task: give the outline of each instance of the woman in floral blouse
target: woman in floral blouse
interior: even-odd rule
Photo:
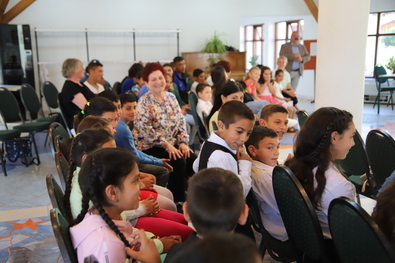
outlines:
[[[189,136],[186,129],[186,124],[185,120],[175,96],[171,93],[163,91],[166,85],[163,67],[158,63],[149,63],[143,68],[142,77],[149,90],[145,95],[140,98],[136,111],[135,128],[134,132],[137,148],[150,155],[160,158],[166,158],[170,159],[169,164],[175,169],[170,174],[168,185],[174,196],[174,200],[177,202],[185,201],[185,189],[187,178],[193,174],[192,165],[197,156],[192,151],[188,146]]]

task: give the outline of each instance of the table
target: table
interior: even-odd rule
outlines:
[[[378,115],[380,112],[380,98],[381,88],[381,84],[379,81],[378,86],[379,84],[378,89],[378,95],[377,99],[378,109]],[[380,79],[385,79],[387,80],[389,78],[395,78],[395,74],[388,74],[386,75],[380,75],[375,78]],[[395,86],[388,86],[389,88],[393,88],[395,91]],[[386,87],[385,87],[383,88],[388,88]],[[392,96],[392,93],[391,94]],[[392,98],[391,99],[392,101]],[[393,101],[392,102],[393,104]]]

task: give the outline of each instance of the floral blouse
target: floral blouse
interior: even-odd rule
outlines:
[[[164,141],[166,141],[172,145],[189,142],[189,136],[187,132],[185,120],[175,96],[169,92],[164,92],[164,99],[159,99],[153,95],[149,90],[145,95],[141,97],[138,104],[137,103],[134,131],[136,146],[139,150],[146,150],[155,146],[162,147]]]

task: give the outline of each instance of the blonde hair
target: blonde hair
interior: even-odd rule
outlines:
[[[249,78],[249,73],[254,72],[252,71],[257,71],[261,72],[261,69],[258,67],[255,66],[251,68],[250,69],[246,75],[245,80],[248,80]]]
[[[280,58],[284,59],[285,64],[289,63],[288,62],[288,60],[286,56],[280,56],[277,60],[277,62]]]
[[[77,73],[79,70],[79,63],[83,64],[82,63],[80,60],[73,58],[69,58],[64,61],[62,65],[62,73],[63,77],[67,78],[71,78],[73,74]]]

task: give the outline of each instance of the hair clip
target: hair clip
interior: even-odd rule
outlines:
[[[90,106],[90,102],[87,102],[86,105],[89,106]]]
[[[77,137],[78,134],[74,134],[73,137]]]
[[[85,114],[84,110],[81,110],[81,114]]]

